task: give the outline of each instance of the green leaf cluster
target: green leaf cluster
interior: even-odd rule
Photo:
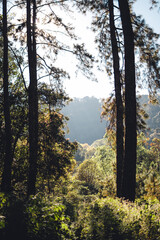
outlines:
[[[83,205],[86,207],[79,212],[79,217],[76,223],[77,231],[79,234],[78,239],[97,239],[101,240],[118,239],[124,239],[122,240],[132,239],[136,240],[141,239],[148,240],[146,239],[158,240],[160,236],[160,214],[158,209],[160,206],[159,200],[149,200],[139,201],[135,203],[131,203],[119,199],[115,199],[108,197],[104,199],[98,199],[87,205]]]
[[[65,211],[65,206],[54,202],[53,198],[48,198],[48,197],[41,194],[39,194],[35,196],[30,198],[30,199],[26,204],[26,213],[27,227],[27,231],[28,239],[60,239],[69,239],[69,237],[71,233],[68,226],[69,221],[70,221],[68,217],[66,217],[64,213]]]

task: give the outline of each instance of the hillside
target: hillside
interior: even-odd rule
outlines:
[[[64,115],[69,117],[70,120],[68,122],[69,133],[65,135],[68,138],[72,141],[76,140],[81,143],[88,143],[90,146],[95,140],[103,138],[103,137],[105,133],[105,129],[107,124],[106,120],[102,120],[100,116],[102,109],[102,104],[100,100],[94,97],[87,97],[80,99],[76,98],[67,106],[63,108],[63,113]],[[140,100],[141,104],[149,115],[149,119],[147,119],[147,127],[150,129],[149,134],[153,137],[159,137],[160,121],[160,105],[156,104],[157,105],[153,105],[149,103],[149,100],[147,95],[143,95]]]
[[[106,125],[106,121],[102,120],[100,116],[102,109],[102,105],[99,99],[92,97],[86,97],[81,99],[76,98],[67,106],[63,109],[63,113],[64,115],[69,117],[70,120],[68,122],[69,134],[66,134],[66,138],[70,138],[71,141],[77,140],[78,142],[92,144],[95,140],[103,138],[105,131]]]
[[[148,96],[145,95],[141,97],[141,104],[144,105],[145,105],[144,108],[149,116],[149,118],[146,122],[148,127],[150,128],[151,132],[151,133],[156,132],[158,132],[158,130],[160,127],[160,104],[155,104],[154,105],[150,103],[149,104]],[[160,103],[160,96],[158,99],[159,103]]]

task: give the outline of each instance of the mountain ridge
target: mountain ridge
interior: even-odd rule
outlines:
[[[70,118],[67,125],[69,129],[69,133],[68,134],[66,130],[66,137],[70,139],[71,141],[75,141],[75,140],[81,143],[88,143],[90,146],[95,140],[100,139],[102,139],[105,134],[105,130],[107,125],[107,121],[101,118],[102,104],[102,100],[99,99],[95,97],[85,97],[83,98],[74,98],[72,102],[68,105],[62,109],[62,113],[66,116]],[[160,129],[160,106],[159,104],[155,105],[153,105],[149,103],[149,99],[147,95],[142,95],[140,99],[141,104],[145,110],[149,117],[146,121],[147,125],[147,128],[149,128],[149,134],[153,136],[160,136],[155,133],[160,131],[157,130]],[[160,97],[158,99],[160,102]]]

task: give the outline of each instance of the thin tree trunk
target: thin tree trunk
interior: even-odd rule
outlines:
[[[116,148],[117,168],[117,197],[121,197],[122,178],[123,160],[123,150],[124,152],[123,143],[124,132],[123,127],[123,107],[121,91],[120,71],[118,49],[116,35],[116,30],[114,20],[113,0],[109,0],[109,9],[110,29],[111,40],[112,50],[113,59],[114,77],[115,92],[116,102]]]
[[[38,140],[38,106],[37,85],[37,70],[36,49],[36,38],[35,34],[36,22],[36,0],[30,1],[32,0],[27,0],[27,45],[28,49],[29,71],[30,82],[29,89],[29,164],[28,185],[28,196],[30,195],[34,195],[36,191],[36,186],[35,188],[37,172]],[[32,2],[32,7],[31,5]]]
[[[125,147],[124,168],[123,177],[122,192],[122,196],[127,199],[134,201],[135,199],[136,177],[136,147],[137,143],[136,126],[136,95],[135,72],[135,67],[134,44],[134,38],[131,20],[130,15],[129,5],[127,0],[119,0],[119,4],[122,23],[123,32],[124,36],[125,58],[125,125],[126,129],[125,136]]]
[[[1,190],[4,192],[8,193],[11,192],[11,168],[13,159],[12,152],[12,137],[11,128],[10,109],[9,99],[8,80],[8,44],[7,25],[7,0],[3,0],[3,73],[4,93],[4,107],[5,127],[5,149],[4,168],[2,178]]]

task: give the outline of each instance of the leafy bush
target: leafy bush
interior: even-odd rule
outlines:
[[[53,197],[51,198],[39,195],[36,195],[36,196],[30,199],[29,201],[26,205],[26,212],[28,232],[28,239],[45,240],[45,239],[49,240],[70,239],[71,232],[70,231],[67,224],[70,221],[68,217],[66,217],[64,213],[65,209],[65,206],[61,204],[56,203],[53,201]]]
[[[75,227],[77,235],[77,239],[89,240],[93,239],[102,240],[112,239],[119,240],[123,239],[124,240],[137,240],[141,239],[146,240],[160,240],[160,211],[159,213],[160,206],[160,202],[157,200],[148,200],[140,201],[136,203],[131,203],[119,199],[115,199],[107,197],[106,199],[100,199],[96,200],[91,204],[85,205],[85,209],[82,209],[81,212],[79,210],[79,216],[78,220],[75,224]]]
[[[110,240],[160,240],[160,202],[155,198],[148,198],[139,199],[134,203],[129,202],[121,199],[108,197],[104,198],[99,198],[98,195],[94,195],[82,194],[84,186],[80,184],[80,182],[75,181],[75,183],[68,187],[68,192],[61,197],[55,198],[51,195],[38,194],[25,202],[15,198],[12,196],[8,197],[3,194],[0,195],[0,239],[9,239],[40,240]]]
[[[61,204],[53,202],[53,196],[47,196],[40,194],[30,198],[28,201],[23,201],[16,198],[12,195],[7,197],[1,193],[0,198],[0,239],[3,240],[13,239],[34,240],[64,240],[71,239],[71,232],[68,226],[70,219],[64,215],[65,210],[65,206]]]
[[[102,180],[104,179],[104,175],[103,170],[100,165],[96,160],[92,159],[87,159],[89,160],[85,160],[83,163],[82,162],[78,168],[77,174],[76,177],[78,180],[83,181],[86,183],[89,188],[90,189],[94,192],[93,193],[97,192],[101,181]]]

